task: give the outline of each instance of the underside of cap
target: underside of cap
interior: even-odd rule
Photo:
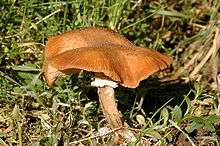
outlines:
[[[65,74],[68,74],[75,71],[76,69],[88,71],[90,72],[101,73],[112,81],[116,81],[123,86],[131,88],[136,88],[141,80],[148,78],[152,74],[156,72],[164,69],[168,67],[172,60],[169,56],[163,55],[153,50],[145,48],[130,48],[122,46],[110,45],[103,45],[98,47],[91,47],[79,48],[75,49],[59,54],[50,60],[48,64],[52,66],[59,71]]]

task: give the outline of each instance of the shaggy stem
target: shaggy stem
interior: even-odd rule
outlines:
[[[117,108],[117,105],[115,101],[115,96],[114,89],[112,87],[106,86],[104,87],[98,87],[98,92],[99,98],[103,112],[105,116],[107,121],[110,125],[112,129],[123,127],[123,122],[122,124],[121,118],[119,112]]]

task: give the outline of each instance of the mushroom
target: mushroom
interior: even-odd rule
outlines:
[[[107,29],[93,28],[85,28],[87,29],[78,30],[50,38],[46,46],[45,55],[45,77],[49,85],[52,85],[56,78],[62,74],[67,74],[76,73],[82,70],[96,73],[95,74],[95,80],[90,84],[98,88],[98,94],[102,109],[107,121],[112,129],[124,127],[120,114],[119,114],[115,100],[114,88],[116,88],[119,84],[125,87],[132,88],[136,88],[139,84],[139,82],[147,78],[154,73],[168,67],[172,61],[171,57],[163,55],[156,51],[146,48],[136,46],[129,41],[127,39],[116,33]],[[118,133],[123,137],[125,134]]]
[[[62,73],[57,70],[57,69],[52,67],[48,62],[48,60],[54,56],[63,52],[77,48],[84,47],[91,47],[96,46],[102,44],[116,44],[126,46],[135,47],[135,45],[125,38],[119,34],[115,32],[110,29],[105,28],[87,27],[88,28],[83,28],[67,32],[63,34],[55,36],[53,36],[49,38],[45,48],[44,57],[44,67],[45,77],[49,86],[51,86],[58,76]]]

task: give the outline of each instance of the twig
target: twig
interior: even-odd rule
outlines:
[[[83,139],[71,142],[68,144],[76,144],[81,142],[86,141],[93,139],[102,137],[108,135],[117,131],[123,129],[123,126],[122,128],[118,128],[111,130],[106,133],[102,135],[90,136],[92,137],[83,138]]]
[[[192,26],[200,28],[204,30],[205,28],[206,30],[206,26],[205,26],[198,24],[194,23],[190,23]]]
[[[141,109],[143,104],[144,98],[142,95],[139,103],[137,107],[133,107],[130,113],[130,118],[132,118],[136,116],[139,110],[140,112]],[[134,110],[136,110],[135,114],[134,111]],[[135,100],[135,102],[136,102],[136,101]],[[134,113],[134,114],[133,115],[133,113]]]
[[[135,4],[135,5],[130,9],[135,10],[136,7],[141,4],[142,0],[138,0]]]
[[[203,50],[201,51],[197,51],[197,53],[195,53],[191,59],[186,63],[185,63],[184,67],[182,67],[176,71],[176,73],[174,75],[173,79],[177,79],[180,75],[186,71],[191,72],[188,70],[192,70],[191,69],[190,67],[194,65],[192,64],[194,64],[196,60],[203,60],[201,59],[205,57],[203,57],[205,53],[206,55],[207,53],[203,51],[204,46],[203,45],[198,48],[197,49],[195,44],[194,44],[189,47],[191,48],[196,48],[196,50]],[[211,40],[212,37],[209,37],[204,43],[204,44],[208,44]],[[189,80],[189,78],[187,78],[186,77],[185,82],[188,82]],[[195,51],[195,49],[192,50]]]
[[[185,133],[177,124],[178,123],[173,122],[175,121],[170,120],[169,121],[172,125],[173,126],[181,132],[182,132],[183,135],[188,139],[192,146],[196,146],[193,141],[192,141],[188,135],[188,134]]]
[[[190,78],[194,78],[195,76],[201,69],[211,56],[216,49],[217,49],[216,46],[218,40],[217,39],[219,34],[219,30],[217,27],[215,30],[215,36],[213,41],[213,45],[212,46],[205,57],[204,58],[194,69],[191,73],[190,76]]]
[[[185,71],[187,70],[185,69],[187,69],[191,66],[192,66],[195,61],[198,57],[200,53],[198,52],[195,54],[194,55],[184,66],[185,67],[180,67],[182,68],[178,69],[174,76],[174,78],[176,78]]]
[[[164,25],[165,17],[166,16],[162,15],[161,25],[159,29],[162,30],[162,29]]]

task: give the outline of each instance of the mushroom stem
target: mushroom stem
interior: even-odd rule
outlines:
[[[117,103],[116,105],[115,97],[114,88],[113,88],[109,86],[105,86],[103,87],[98,87],[98,92],[99,98],[103,112],[105,116],[107,121],[112,129],[116,128],[120,128],[123,127],[122,120],[121,122],[121,117],[117,108]]]

